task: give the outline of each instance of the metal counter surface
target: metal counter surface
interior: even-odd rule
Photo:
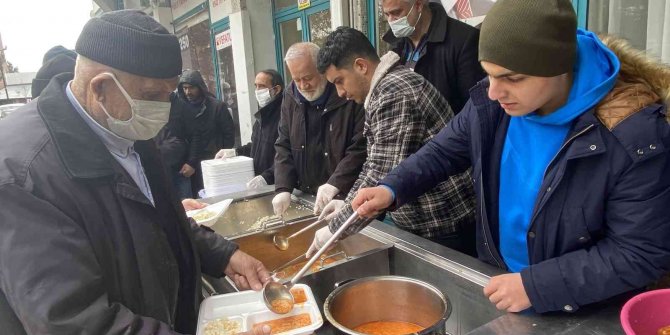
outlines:
[[[499,269],[475,259],[394,227],[375,221],[367,228],[362,233],[381,242],[395,244],[390,250],[392,263],[396,264],[391,274],[402,275],[426,281],[440,288],[452,302],[453,310],[451,316],[447,322],[447,331],[451,334],[492,335],[511,334],[519,335],[546,334],[577,335],[577,334],[606,335],[624,334],[619,322],[619,312],[623,303],[620,298],[598,304],[584,307],[574,313],[557,312],[539,315],[531,312],[519,313],[498,312],[483,294],[481,285],[485,284],[489,277],[504,273]]]
[[[341,243],[354,245],[360,243],[354,241],[362,238],[375,240],[382,246],[364,253],[353,259],[304,277],[300,282],[309,285],[312,289],[321,309],[323,302],[333,289],[334,284],[344,280],[381,275],[394,275],[405,276],[422,280],[435,286],[443,292],[451,302],[452,312],[446,326],[448,334],[496,335],[507,334],[521,335],[546,334],[577,335],[575,334],[606,335],[624,334],[619,321],[618,315],[623,301],[613,301],[585,307],[572,314],[561,312],[540,315],[532,313],[509,313],[498,311],[483,294],[482,288],[492,276],[504,273],[504,271],[478,260],[397,228],[374,220],[359,236],[354,236],[351,241],[345,240]],[[335,329],[326,321],[323,326],[315,333],[319,335],[336,334]],[[313,203],[314,197],[301,195],[300,199],[309,206]],[[305,235],[300,243],[304,249],[309,244],[311,237]],[[262,234],[257,236],[248,236],[250,242],[258,243],[255,239],[265,239]],[[293,227],[281,228],[293,230],[306,223],[301,222]],[[255,197],[263,193],[242,195],[244,197]],[[275,232],[267,231],[265,235]]]
[[[221,235],[230,238],[254,233],[265,230],[272,227],[279,226],[306,218],[313,217],[313,212],[311,203],[300,198],[295,197],[290,206],[283,217],[284,222],[278,217],[274,215],[273,207],[271,201],[274,196],[274,192],[263,189],[221,195],[214,197],[203,199],[201,200],[208,203],[215,203],[227,199],[234,199],[234,200],[224,214],[210,228]]]

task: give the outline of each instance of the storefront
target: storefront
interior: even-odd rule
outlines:
[[[273,12],[275,28],[275,39],[277,54],[277,67],[284,77],[286,83],[290,82],[290,75],[286,69],[283,61],[283,57],[288,49],[291,45],[298,42],[309,41],[321,45],[327,36],[332,30],[330,6],[330,0],[275,0],[273,3]]]
[[[172,1],[173,23],[175,33],[179,39],[182,55],[182,69],[191,69],[200,71],[209,89],[214,92],[216,87],[212,57],[210,34],[210,26],[209,15],[206,4],[199,0],[180,0],[176,1]]]
[[[388,24],[381,9],[382,0],[200,0],[173,0],[165,10],[171,11],[171,22],[160,6],[154,8],[154,16],[165,25],[172,26],[180,41],[184,69],[196,69],[200,70],[210,90],[229,104],[236,124],[239,128],[238,143],[246,143],[250,137],[253,118],[257,105],[253,94],[255,73],[264,69],[277,68],[288,84],[291,79],[284,66],[283,58],[289,46],[296,42],[309,41],[321,44],[334,27],[344,25],[353,27],[365,33],[381,56],[389,50],[389,45],[381,39],[388,30]],[[614,34],[627,38],[634,47],[647,51],[664,62],[670,63],[670,22],[670,0],[572,0],[578,15],[579,26],[596,32]],[[449,15],[474,26],[480,25],[488,11],[496,0],[430,0],[442,4]]]
[[[212,35],[214,39],[214,53],[213,58],[216,64],[214,72],[215,72],[217,85],[217,96],[226,102],[233,117],[235,129],[239,129],[239,111],[237,101],[237,86],[235,78],[235,74],[232,43],[233,43],[229,20],[230,19],[226,18],[212,25]],[[236,146],[241,144],[239,131],[236,131],[235,140]]]

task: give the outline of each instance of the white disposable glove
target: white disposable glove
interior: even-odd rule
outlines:
[[[339,189],[333,185],[327,184],[323,184],[318,188],[316,197],[316,201],[314,207],[314,215],[320,214],[324,207],[339,193]]]
[[[236,149],[220,149],[215,156],[215,159],[229,158],[237,156],[236,155]]]
[[[263,176],[259,175],[249,181],[246,185],[247,189],[256,189],[261,188],[268,185],[266,181]]]
[[[290,205],[291,201],[291,194],[288,192],[281,192],[274,197],[272,201],[273,208],[274,212],[274,214],[278,216],[282,216],[286,212]]]
[[[327,205],[326,205],[318,219],[318,220],[322,220],[331,221],[345,205],[345,201],[343,200],[336,200],[338,199],[330,201]]]
[[[306,254],[306,258],[311,258],[318,250],[322,248],[325,244],[333,235],[328,226],[326,226],[316,231],[313,241],[308,250]],[[331,249],[336,245],[333,243],[329,249]]]

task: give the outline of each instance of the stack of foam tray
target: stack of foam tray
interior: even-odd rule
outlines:
[[[207,160],[201,162],[203,177],[203,183],[207,197],[215,196],[228,193],[240,192],[246,189],[246,183],[254,177],[253,162],[252,158],[241,156],[231,158]]]

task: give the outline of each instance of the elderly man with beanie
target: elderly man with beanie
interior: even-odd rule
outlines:
[[[562,311],[573,312],[585,305],[605,300],[648,285],[670,269],[670,171],[670,128],[665,116],[669,97],[670,69],[631,49],[623,41],[609,37],[602,41],[595,34],[577,28],[576,16],[570,0],[535,1],[521,0],[499,0],[492,8],[483,23],[478,57],[488,76],[471,90],[471,98],[461,113],[426,146],[403,162],[375,187],[359,191],[352,204],[361,215],[369,216],[388,208],[397,208],[413,200],[449,176],[472,168],[478,203],[478,257],[511,273],[492,277],[483,292],[498,309],[514,312],[531,308],[537,312]]]
[[[182,68],[178,39],[142,11],[126,10],[106,13],[88,21],[76,42],[77,60],[75,72],[57,75],[51,80],[38,99],[32,101],[21,114],[0,124],[0,220],[0,322],[4,334],[163,334],[195,333],[201,294],[201,272],[216,277],[229,276],[238,286],[259,290],[269,277],[262,264],[239,250],[236,245],[188,220],[170,185],[159,154],[152,139],[167,122],[170,108],[169,96],[176,86]]]

